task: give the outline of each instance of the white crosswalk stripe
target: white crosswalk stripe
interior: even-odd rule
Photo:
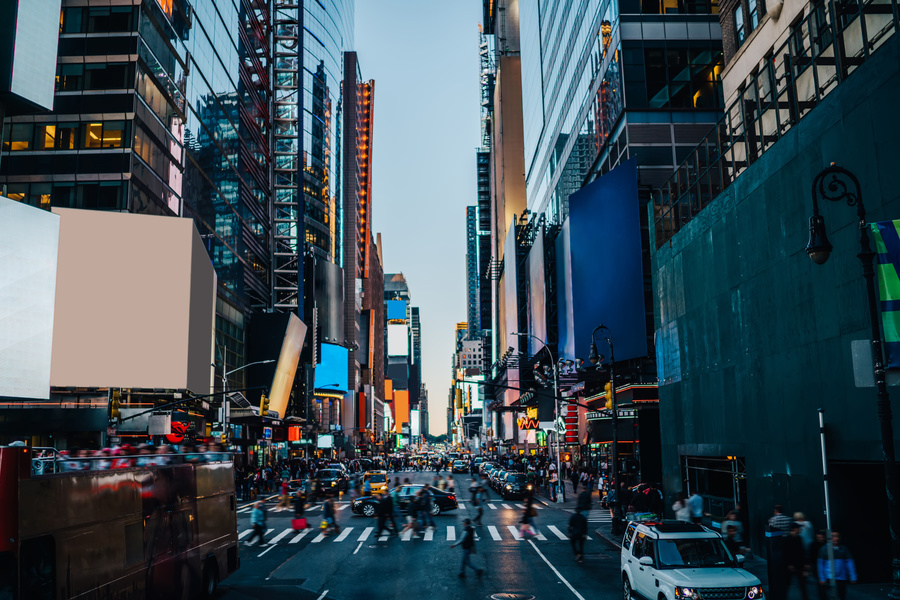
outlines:
[[[516,527],[511,525],[506,527],[508,528],[508,529],[513,536],[516,541],[520,541],[522,539]]]
[[[433,541],[434,531],[435,530],[429,529],[424,533],[424,537],[423,540],[426,541]]]
[[[464,510],[466,509],[466,505],[465,504],[460,502],[459,504],[458,502],[458,508],[462,510]]]
[[[496,527],[492,525],[488,526],[488,530],[491,536],[495,541],[499,541],[502,539]]]
[[[254,530],[251,528],[240,533],[238,537],[239,540],[242,539],[248,535]]]
[[[299,543],[301,539],[302,539],[312,530],[310,529],[304,529],[296,536],[289,541],[290,545],[291,544]]]
[[[519,508],[520,508],[524,509],[526,505],[524,504],[518,503],[515,505]]]
[[[456,534],[455,527],[453,526],[447,526],[447,541],[455,541],[456,539]]]
[[[347,504],[343,504],[339,506],[338,506],[336,510],[343,510],[349,507],[351,505]]]
[[[374,527],[366,527],[361,534],[357,540],[357,541],[361,542],[366,541],[371,533],[374,529]]]
[[[410,541],[412,537],[413,533],[413,529],[411,529],[401,534],[401,540],[404,541]]]
[[[488,507],[493,510],[496,510],[497,508],[494,504],[490,503],[488,503]]]
[[[269,542],[267,543],[272,544],[278,544],[276,543],[294,531],[290,528],[283,531]]]
[[[320,543],[325,537],[325,536],[324,532],[320,532],[311,542],[312,543]]]
[[[508,504],[504,504],[506,503],[500,505],[505,509],[511,509],[512,507]]]
[[[566,540],[569,538],[559,530],[556,526],[550,525],[546,527],[560,539],[562,540]]]
[[[344,540],[354,528],[352,527],[347,527],[335,538],[334,542],[340,542]]]

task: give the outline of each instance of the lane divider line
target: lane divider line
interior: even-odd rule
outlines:
[[[552,570],[556,575],[570,590],[579,600],[585,600],[585,598],[569,583],[536,546],[532,540],[528,540],[528,542],[534,549],[537,553]]]

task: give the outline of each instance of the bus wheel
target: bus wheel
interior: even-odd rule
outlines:
[[[202,585],[202,590],[203,598],[212,598],[218,586],[218,572],[217,565],[214,559],[209,559],[204,563]]]

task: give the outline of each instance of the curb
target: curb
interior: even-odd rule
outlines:
[[[601,539],[611,546],[617,550],[621,551],[622,547],[620,543],[611,537],[612,536],[598,529],[594,531]]]

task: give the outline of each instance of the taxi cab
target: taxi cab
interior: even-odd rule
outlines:
[[[362,484],[364,490],[367,482],[371,485],[371,493],[386,493],[388,486],[388,479],[386,471],[368,471],[363,476]]]

